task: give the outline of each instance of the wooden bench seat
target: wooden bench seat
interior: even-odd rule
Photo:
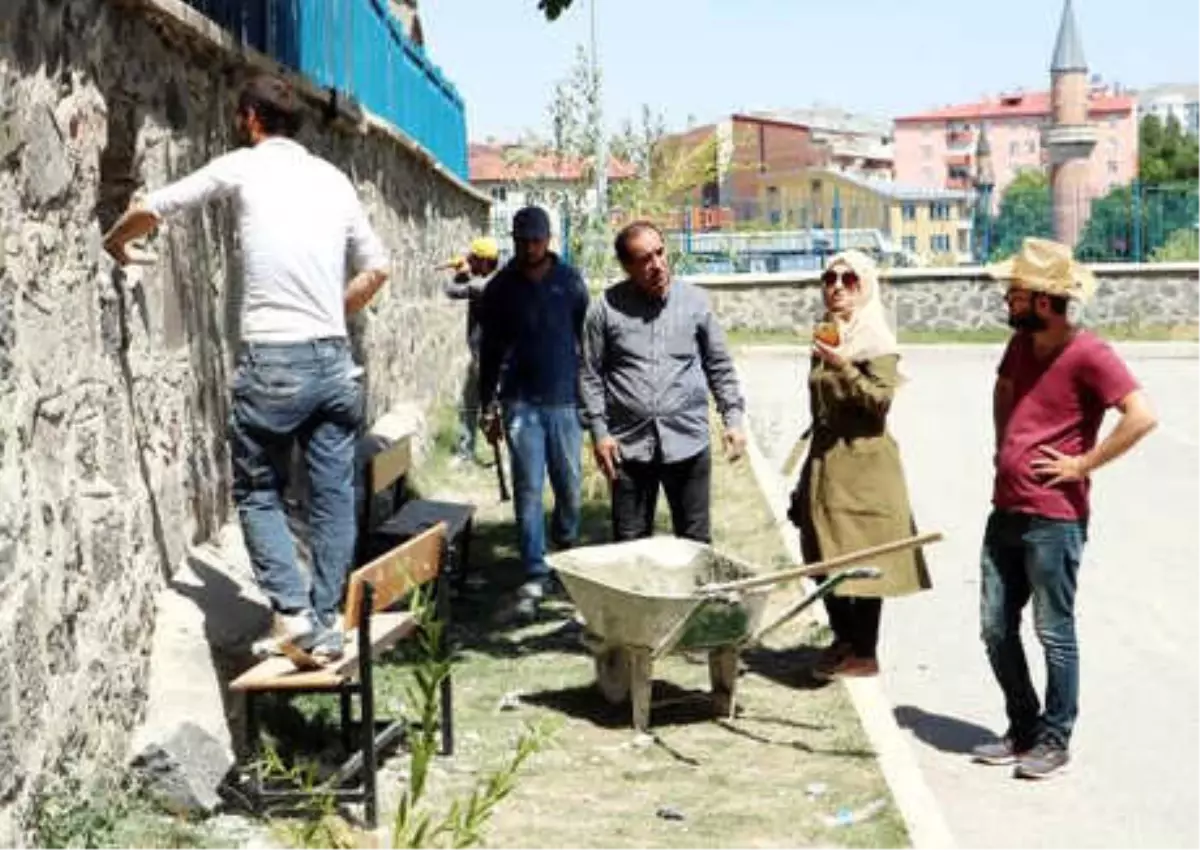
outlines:
[[[236,678],[230,685],[230,690],[235,692],[260,691],[334,689],[341,685],[358,679],[359,654],[357,628],[346,634],[346,651],[341,658],[316,670],[301,670],[288,658],[281,656],[268,658]],[[416,619],[408,612],[385,612],[371,616],[370,641],[372,655],[377,655],[411,635],[416,627]]]

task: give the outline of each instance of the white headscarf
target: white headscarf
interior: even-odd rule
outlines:
[[[840,343],[835,352],[850,361],[862,361],[882,356],[898,354],[897,340],[888,323],[880,292],[877,266],[869,256],[859,250],[847,250],[832,257],[826,266],[826,270],[841,267],[853,270],[859,278],[859,287],[857,291],[848,291],[853,302],[853,313],[847,322],[827,312],[825,321],[834,321],[839,328]]]

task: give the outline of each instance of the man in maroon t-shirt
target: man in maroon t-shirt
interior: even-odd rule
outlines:
[[[1016,777],[1045,778],[1068,763],[1070,734],[1077,715],[1079,669],[1074,614],[1077,574],[1088,530],[1090,473],[1126,452],[1157,424],[1134,377],[1112,349],[1093,334],[1073,327],[1068,316],[1069,299],[1084,299],[1094,285],[1091,273],[1075,263],[1068,247],[1047,240],[1027,239],[1016,257],[989,270],[1007,283],[1008,322],[1015,330],[1000,361],[993,399],[996,444],[993,510],[987,524],[981,556],[981,621],[988,658],[1005,697],[1008,729],[1000,741],[975,748],[975,760],[991,764],[1016,763]],[[1035,631],[1046,655],[1047,683],[1044,712],[1033,687],[1019,633],[1022,608],[1032,597]],[[1122,414],[1113,432],[1097,444],[1098,431],[1106,411],[1113,406]]]

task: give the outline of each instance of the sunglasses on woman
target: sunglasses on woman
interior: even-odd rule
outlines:
[[[822,277],[823,284],[827,287],[831,287],[838,283],[840,277],[842,286],[847,289],[857,289],[860,282],[859,276],[853,270],[847,270],[840,272],[834,269],[830,269],[825,271]]]

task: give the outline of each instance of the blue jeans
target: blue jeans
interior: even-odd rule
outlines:
[[[364,393],[347,343],[343,338],[300,343],[244,344],[239,352],[233,384],[229,432],[231,446],[234,496],[247,548],[258,581],[278,612],[295,612],[312,608],[325,623],[331,621],[339,609],[344,582],[353,558],[356,530],[354,484],[354,454],[357,432],[363,420]],[[290,456],[296,440],[302,448],[309,478],[310,502],[310,543],[313,571],[310,593],[300,572],[283,505]]]
[[[1004,694],[1009,727],[1006,734],[1024,746],[1041,740],[1067,748],[1078,711],[1079,669],[1074,612],[1077,577],[1087,533],[1086,522],[1051,519],[996,510],[989,516],[982,549],[981,604],[982,636],[992,668]],[[1019,633],[1022,608],[1032,597],[1035,632],[1045,652],[1047,683],[1044,714],[1032,684]]]
[[[545,560],[545,526],[543,502],[544,483],[548,471],[554,499],[551,527],[552,540],[561,545],[569,545],[578,541],[581,504],[581,465],[582,431],[575,405],[535,405],[522,402],[508,402],[504,408],[504,427],[509,448],[520,553],[527,580],[543,579],[550,573]]]

